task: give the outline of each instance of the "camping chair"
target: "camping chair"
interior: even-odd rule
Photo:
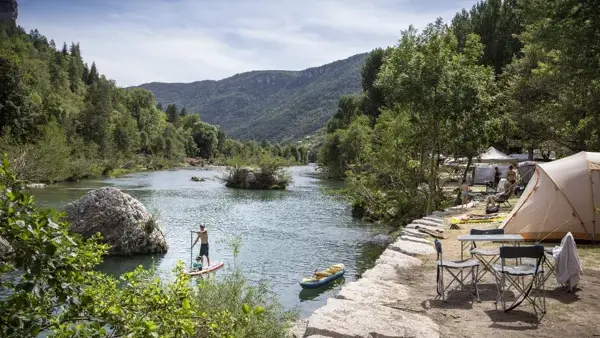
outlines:
[[[473,242],[470,251],[471,255],[477,258],[477,259],[485,268],[480,270],[477,276],[477,281],[481,280],[484,275],[488,272],[494,273],[493,265],[498,261],[499,257],[499,248],[487,249],[477,248],[475,242]],[[504,229],[488,229],[484,230],[474,229],[470,229],[470,235],[487,235],[504,234]]]
[[[545,247],[544,250],[545,255],[544,264],[545,272],[544,283],[548,280],[551,276],[556,275],[555,269],[556,269],[555,261],[553,253],[553,248],[549,247]]]
[[[468,277],[468,273],[463,275],[463,270],[470,269],[471,278],[471,282],[474,286],[475,291],[475,295],[471,295],[478,301],[480,301],[476,277],[478,274],[478,269],[480,264],[477,260],[471,259],[455,261],[448,261],[443,259],[443,254],[442,245],[440,241],[436,239],[435,242],[435,246],[437,253],[437,259],[436,263],[437,267],[437,294],[436,299],[441,298],[445,303],[457,290],[466,288],[465,282]],[[452,280],[446,286],[444,283],[444,269],[452,276]],[[446,298],[446,293],[455,281],[459,284],[460,287],[453,288]]]
[[[512,206],[509,201],[510,198],[512,194],[512,190],[510,189],[505,190],[502,194],[495,198],[494,199],[495,202],[498,203],[502,204],[509,207],[513,207]]]
[[[544,247],[539,244],[534,246],[526,246],[516,247],[504,246],[499,248],[501,265],[496,264],[494,267],[496,271],[496,279],[498,286],[498,297],[496,303],[496,308],[499,301],[502,301],[503,310],[506,312],[510,311],[517,307],[526,299],[533,305],[534,311],[537,317],[538,311],[542,313],[542,318],[546,311],[546,305],[544,289],[544,273],[543,269],[545,257]],[[526,264],[508,266],[504,264],[506,259],[520,259],[522,258],[532,258],[536,260],[536,265]],[[513,288],[518,294],[513,303],[507,307],[504,294]],[[524,277],[531,277],[531,281],[525,286]],[[524,280],[519,281],[520,278]]]

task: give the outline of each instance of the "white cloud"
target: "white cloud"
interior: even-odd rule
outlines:
[[[235,0],[176,0],[139,0],[115,2],[111,0],[105,6],[88,11],[80,3],[76,11],[59,17],[21,7],[19,23],[27,29],[39,28],[40,32],[60,44],[64,41],[80,41],[85,61],[96,61],[100,71],[124,87],[153,81],[168,82],[188,82],[207,79],[220,79],[241,72],[260,69],[281,69],[298,70],[323,64],[381,47],[396,44],[402,30],[412,24],[420,29],[440,16],[447,20],[463,7],[471,5],[475,0],[446,1],[438,0],[421,1],[407,0],[402,1],[380,0],[371,2],[355,0],[255,0],[251,1]]]

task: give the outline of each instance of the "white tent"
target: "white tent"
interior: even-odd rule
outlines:
[[[547,239],[560,239],[570,231],[576,239],[596,240],[600,239],[600,213],[596,211],[600,206],[600,153],[582,152],[553,162],[537,164],[535,171],[520,199],[501,226],[508,233],[520,233],[525,239],[539,241]]]
[[[517,164],[518,160],[507,155],[501,152],[493,147],[489,147],[487,150],[478,156],[478,162],[485,163],[512,163]]]
[[[486,184],[486,182],[494,182],[494,168],[498,167],[500,174],[500,178],[506,178],[508,173],[509,165],[488,165],[484,164],[482,165],[477,165],[474,170],[473,179],[472,181],[474,185],[479,185]]]

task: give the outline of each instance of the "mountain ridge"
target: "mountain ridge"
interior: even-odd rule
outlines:
[[[367,53],[361,53],[317,67],[312,67],[297,71],[283,70],[254,70],[237,74],[220,80],[203,80],[185,83],[150,82],[137,86],[152,91],[158,101],[164,105],[173,104],[187,107],[188,111],[198,112],[203,120],[209,123],[219,125],[230,136],[244,140],[294,141],[314,132],[323,126],[335,112],[340,95],[360,93],[360,72]]]

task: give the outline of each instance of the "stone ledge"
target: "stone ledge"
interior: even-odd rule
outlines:
[[[381,305],[333,298],[328,300],[326,305],[315,311],[309,320],[305,337],[310,337],[316,335],[337,338],[370,337],[387,337],[392,338],[399,337],[440,337],[439,326],[426,316],[407,312]]]

